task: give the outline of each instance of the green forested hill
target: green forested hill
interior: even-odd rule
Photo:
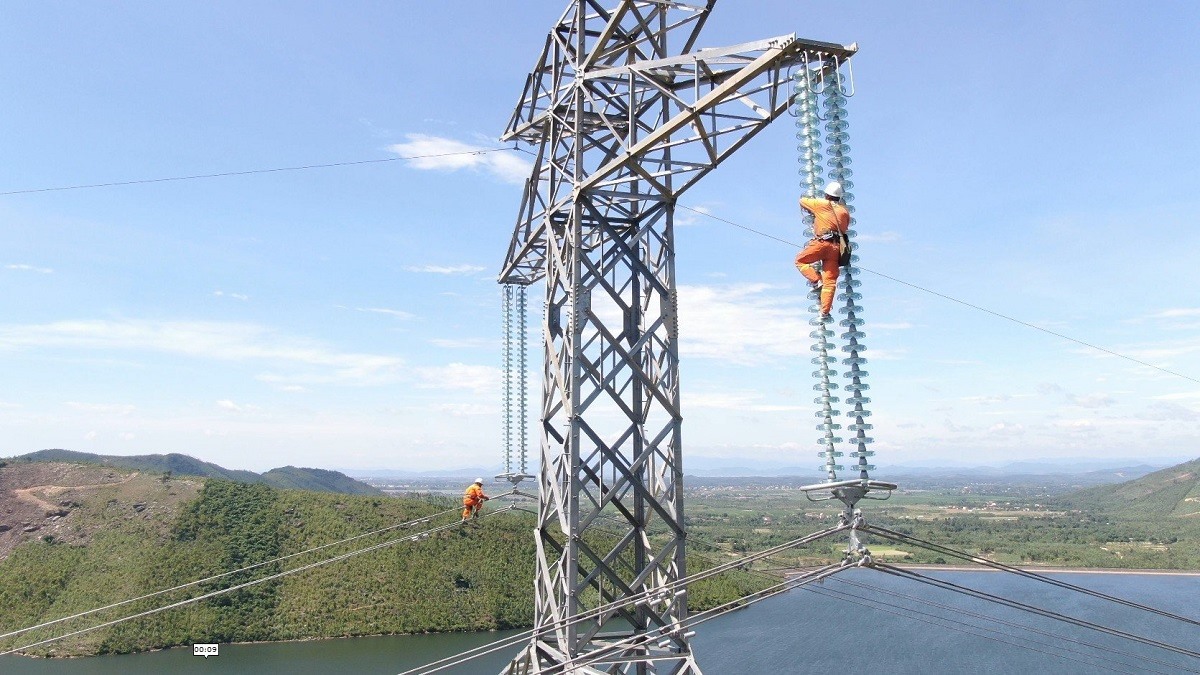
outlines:
[[[260,483],[279,488],[335,492],[347,494],[381,494],[380,490],[335,471],[290,466],[273,469],[261,475],[250,471],[227,469],[218,465],[178,453],[125,456],[104,455],[60,449],[47,449],[15,457],[12,461],[53,462],[63,462],[81,464],[96,464],[138,471],[215,478],[246,483]]]
[[[65,498],[67,514],[26,535],[0,563],[0,634],[288,555],[293,557],[64,624],[0,641],[0,652],[95,623],[137,613],[280,572],[458,520],[458,500],[433,501],[276,489],[266,485],[177,477],[114,474],[114,470],[93,467],[86,476],[60,464],[57,485],[46,484],[48,468],[18,463],[0,470],[0,500]],[[135,651],[201,642],[219,643],[437,631],[482,630],[530,625],[533,611],[534,540],[532,515],[510,512],[315,568],[30,650],[33,654],[66,655]],[[698,609],[736,598],[766,585],[762,581],[738,572],[694,586],[691,598]],[[305,550],[443,512],[428,524],[367,536],[354,542],[300,555]],[[31,475],[40,470],[38,488],[20,488],[21,471]],[[487,510],[496,511],[503,503],[493,499]],[[60,491],[73,476],[76,487]],[[701,570],[705,562],[696,560],[691,571]]]
[[[1129,519],[1147,519],[1161,517],[1200,517],[1200,458],[1148,474],[1140,478],[1113,486],[1102,486],[1081,490],[1065,496],[1060,501],[1073,508],[1099,511]]]

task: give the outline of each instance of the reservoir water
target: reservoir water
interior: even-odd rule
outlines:
[[[700,666],[707,675],[878,672],[891,675],[945,673],[1090,675],[1094,673],[1200,673],[1199,659],[937,589],[870,570],[850,570],[828,580],[720,616],[699,626],[692,644]],[[0,673],[7,675],[61,675],[151,673],[244,675],[342,673],[393,674],[519,632],[507,632],[381,637],[271,644],[221,645],[218,656],[207,659],[192,655],[191,648],[132,655],[53,660],[0,657]],[[1005,573],[937,571],[930,575],[1076,618],[1200,652],[1200,626],[1114,604]],[[1057,573],[1053,577],[1200,621],[1200,576],[1124,574]],[[513,647],[445,672],[478,674],[498,672],[519,649]]]

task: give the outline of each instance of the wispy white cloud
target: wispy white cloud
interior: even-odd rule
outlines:
[[[255,412],[259,410],[258,406],[238,404],[233,401],[228,399],[216,401],[216,407],[223,412],[236,413],[240,413]]]
[[[677,210],[673,222],[675,226],[686,227],[697,225],[705,216],[711,215],[712,211],[711,207],[697,205]]]
[[[701,408],[727,410],[746,412],[788,412],[800,410],[808,410],[812,407],[808,405],[791,405],[769,404],[762,402],[763,395],[757,392],[743,391],[723,391],[721,392],[702,392],[688,394],[682,404],[687,408]]]
[[[409,157],[408,166],[422,170],[455,171],[466,169],[484,172],[506,183],[523,185],[532,170],[532,163],[510,152],[492,152],[493,148],[469,144],[453,139],[423,134],[405,134],[407,141],[389,146],[388,150],[404,157]]]
[[[401,374],[406,362],[397,356],[339,351],[318,341],[289,336],[256,324],[223,322],[129,320],[125,321],[81,320],[27,325],[0,325],[0,350],[63,349],[147,351],[223,361],[259,362],[264,365],[283,365],[306,368],[308,372],[295,377],[302,383],[307,378],[319,382],[361,385],[395,381]],[[295,384],[288,377],[282,377],[279,384]]]
[[[1056,384],[1050,383],[1044,383],[1038,386],[1038,393],[1048,396],[1059,395],[1069,403],[1079,407],[1091,409],[1107,408],[1116,404],[1116,400],[1110,393],[1099,392],[1082,395],[1077,395]]]
[[[39,267],[26,264],[8,264],[4,267],[9,270],[18,271],[24,271],[45,274],[50,274],[55,271],[51,268]]]
[[[988,405],[1007,402],[1013,399],[1013,395],[1002,394],[1000,395],[972,396],[964,397],[963,400],[967,402],[972,402],[979,403],[983,405]]]
[[[69,401],[64,404],[75,410],[92,413],[106,415],[129,416],[137,410],[136,405],[128,404],[90,403]]]
[[[406,266],[404,269],[411,272],[447,275],[464,275],[475,274],[483,271],[487,268],[481,266],[468,264],[461,264],[459,265],[448,266],[430,265]]]
[[[456,363],[452,363],[444,366],[420,367],[415,369],[423,388],[454,390],[469,390],[480,395],[496,395],[500,391],[501,375],[500,369],[494,367]]]
[[[465,338],[457,339],[435,338],[428,341],[433,345],[441,348],[452,349],[487,349],[494,346],[495,341],[482,338]]]
[[[250,297],[244,294],[234,293],[228,293],[218,290],[214,291],[213,295],[217,297],[226,297],[237,300],[242,301],[248,301]]]
[[[498,408],[493,405],[455,403],[433,405],[433,410],[437,412],[445,413],[453,417],[473,417],[489,415],[493,415],[499,412]]]
[[[808,354],[811,340],[808,336],[813,329],[808,323],[807,301],[798,293],[765,284],[738,284],[727,286],[704,286],[680,285],[679,290],[680,350],[685,357],[722,360],[745,365],[766,363],[782,357],[798,357]]]
[[[1160,395],[1152,397],[1156,400],[1172,401],[1179,400],[1195,400],[1200,401],[1200,391],[1195,391],[1191,392],[1182,392]]]
[[[412,319],[414,315],[405,311],[386,308],[354,308],[354,310],[360,312],[384,314],[390,316],[400,319]]]
[[[1200,308],[1172,308],[1151,314],[1146,318],[1151,319],[1169,319],[1192,318],[1200,317]]]

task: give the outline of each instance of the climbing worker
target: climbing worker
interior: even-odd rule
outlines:
[[[828,184],[824,191],[825,198],[802,197],[799,201],[802,209],[814,214],[813,238],[795,258],[796,267],[812,286],[811,291],[817,293],[820,303],[820,319],[822,323],[829,321],[839,273],[840,240],[849,229],[850,215],[846,207],[840,203],[843,195],[842,185],[835,181]],[[821,264],[819,273],[812,265],[819,260]]]
[[[466,522],[470,518],[477,518],[484,501],[491,499],[483,493],[483,478],[477,478],[472,485],[466,489],[463,498],[463,503],[462,522]]]

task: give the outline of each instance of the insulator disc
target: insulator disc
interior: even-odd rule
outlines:
[[[853,423],[846,426],[847,430],[856,432],[859,431],[866,431],[870,430],[874,428],[872,424],[868,423]]]
[[[838,389],[839,385],[835,382],[831,382],[827,384],[822,382],[817,384],[813,385],[813,390],[834,390]],[[814,377],[820,377],[819,371],[813,373]]]
[[[833,468],[834,470],[839,471],[844,470],[844,466],[836,464],[831,467],[824,465],[817,467],[817,471],[825,471],[829,469],[829,468]]]
[[[814,413],[814,417],[822,418],[828,416],[837,416],[841,414],[839,410],[831,409],[826,415],[826,411],[818,411]]]
[[[869,375],[868,371],[859,369],[855,372],[848,372],[843,375],[843,377],[850,377],[857,376],[861,378],[865,378]]]
[[[826,431],[827,429],[840,430],[842,427],[842,425],[835,423],[828,424],[822,423],[815,426],[815,430],[820,431]]]

